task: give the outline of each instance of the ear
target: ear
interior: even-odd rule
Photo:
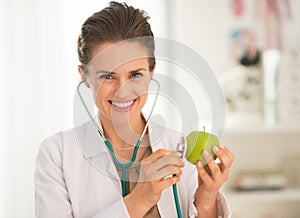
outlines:
[[[89,88],[90,88],[90,86],[87,81],[86,74],[83,70],[81,65],[78,65],[78,71],[80,75],[82,81],[85,81],[85,85]]]

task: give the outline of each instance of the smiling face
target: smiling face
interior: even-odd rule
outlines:
[[[115,125],[118,124],[129,123],[132,125],[142,121],[141,111],[147,99],[148,86],[152,76],[152,72],[149,71],[149,60],[146,48],[138,43],[131,42],[129,43],[114,44],[112,43],[105,43],[95,47],[92,53],[93,58],[88,67],[87,81],[93,91],[95,103],[99,111],[99,117],[102,123],[111,122]]]

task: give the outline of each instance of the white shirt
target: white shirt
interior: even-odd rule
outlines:
[[[36,162],[35,185],[36,209],[36,218],[42,218],[125,218],[130,217],[123,200],[120,180],[110,154],[106,146],[91,122],[89,122],[79,127],[58,133],[46,139],[41,143]],[[177,185],[181,208],[183,217],[194,217],[198,214],[194,205],[194,194],[198,184],[197,173],[196,167],[184,160],[185,164],[181,178]],[[149,124],[149,137],[152,153],[161,148],[171,150],[175,150],[181,134],[169,129],[166,129],[153,123]],[[172,218],[177,217],[176,209],[171,186],[163,191],[161,198],[157,204],[160,215],[164,218]],[[219,192],[217,197],[219,217],[230,217],[231,214],[229,206],[221,192]]]

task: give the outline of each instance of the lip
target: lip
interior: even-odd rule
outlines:
[[[136,99],[133,99],[129,100],[120,100],[116,101],[110,100],[108,101],[110,104],[113,110],[120,112],[127,112],[131,110],[131,109],[134,105],[136,101]],[[124,105],[125,105],[128,104],[130,105],[124,107]]]

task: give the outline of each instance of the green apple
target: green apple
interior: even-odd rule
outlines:
[[[195,164],[200,160],[202,161],[203,166],[208,165],[202,156],[202,151],[207,150],[211,156],[216,160],[216,156],[213,152],[212,148],[215,146],[219,146],[219,141],[218,137],[212,134],[208,133],[204,131],[193,131],[186,137],[187,147],[186,154],[186,158],[190,163]]]

